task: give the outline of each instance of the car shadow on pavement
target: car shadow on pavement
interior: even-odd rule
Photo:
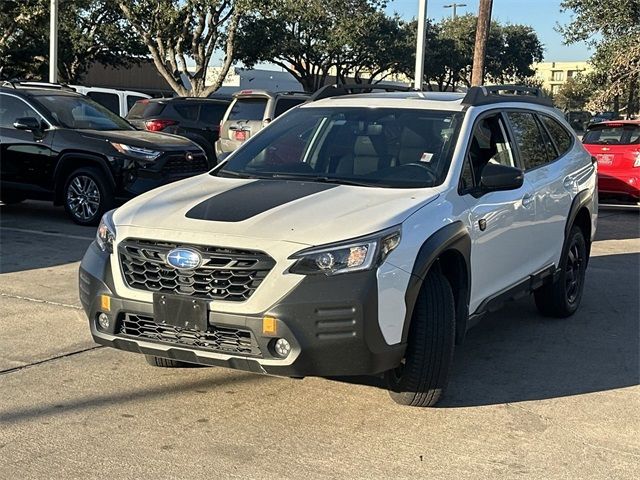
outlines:
[[[601,206],[598,215],[598,226],[596,236],[596,241],[636,239],[640,238],[640,210],[620,210]]]
[[[95,234],[96,227],[85,227],[74,224],[66,215],[63,208],[56,208],[45,202],[33,202],[29,201],[16,205],[0,205],[0,273],[17,272],[45,268],[72,263],[81,260]]]
[[[448,390],[437,407],[467,407],[546,399],[617,389],[636,385],[640,382],[639,331],[640,310],[638,301],[640,254],[622,254],[591,257],[586,286],[580,309],[574,316],[564,319],[550,319],[538,315],[532,296],[509,304],[500,311],[486,316],[478,326],[468,332],[465,343],[457,348]],[[334,380],[385,388],[384,382],[379,378],[347,377]]]
[[[89,410],[94,410],[103,407],[109,408],[115,405],[124,410],[127,404],[142,401],[148,401],[157,398],[165,398],[172,395],[183,396],[190,392],[205,393],[208,389],[219,388],[231,385],[239,385],[259,381],[266,382],[271,381],[273,377],[251,373],[240,372],[239,374],[220,379],[214,380],[209,376],[205,378],[189,381],[187,375],[172,385],[161,384],[145,388],[126,388],[115,393],[91,395],[76,397],[68,401],[58,401],[53,404],[42,398],[42,405],[3,410],[0,406],[0,423],[14,423],[34,421],[52,416],[56,416]]]

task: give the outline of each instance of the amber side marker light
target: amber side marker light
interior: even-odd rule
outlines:
[[[101,309],[105,311],[110,312],[110,297],[106,295],[101,295]]]
[[[263,335],[276,335],[277,331],[277,321],[275,317],[264,316],[262,323],[262,329]]]

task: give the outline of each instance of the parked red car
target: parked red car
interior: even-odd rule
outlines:
[[[584,147],[598,160],[598,189],[600,198],[606,201],[610,200],[636,204],[640,204],[640,120],[617,120],[590,125],[583,138]]]

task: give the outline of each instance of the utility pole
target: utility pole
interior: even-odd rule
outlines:
[[[426,20],[427,0],[419,0],[418,26],[416,48],[415,74],[414,85],[415,89],[421,91],[423,86],[424,65],[426,34]]]
[[[57,68],[58,60],[58,6],[59,0],[50,0],[50,38],[49,61],[49,83],[58,83],[58,72]]]
[[[457,8],[460,7],[466,7],[467,5],[468,4],[460,3],[455,3],[454,1],[454,3],[442,6],[445,8],[452,8],[452,18],[454,21],[457,17]]]
[[[471,85],[476,86],[482,85],[484,80],[484,71],[486,47],[490,29],[492,6],[492,0],[480,0],[476,32],[474,55],[473,62]]]

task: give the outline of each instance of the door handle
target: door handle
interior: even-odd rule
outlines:
[[[571,177],[566,177],[563,182],[563,185],[565,189],[570,190],[572,189],[575,183],[575,180]]]
[[[524,195],[522,199],[522,203],[523,207],[527,208],[533,205],[534,199],[534,195],[528,193]]]

